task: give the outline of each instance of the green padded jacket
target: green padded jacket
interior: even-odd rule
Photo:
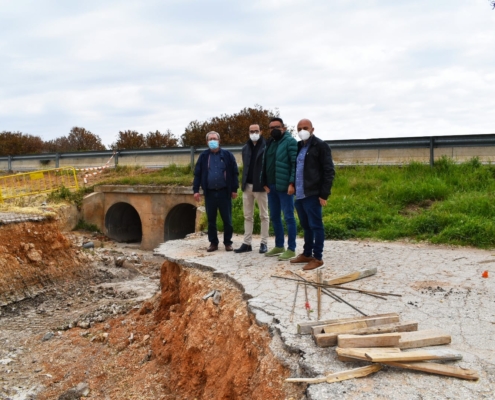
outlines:
[[[267,142],[266,149],[263,156],[263,164],[261,181],[263,182],[263,186],[267,186],[268,184],[267,180],[266,161],[265,157],[270,153],[269,148],[271,146],[277,146],[276,152],[275,169],[275,178],[276,190],[279,191],[286,192],[290,183],[294,184],[295,182],[296,161],[297,151],[297,141],[292,137],[290,132],[286,131],[282,137],[278,142],[271,138]]]

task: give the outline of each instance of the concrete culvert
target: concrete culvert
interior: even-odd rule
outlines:
[[[105,218],[105,227],[107,232],[107,236],[119,242],[140,242],[142,239],[142,226],[140,216],[134,207],[127,203],[121,202],[111,206],[107,212]]]
[[[187,234],[194,233],[195,231],[196,207],[190,204],[184,203],[174,206],[169,212],[165,220],[164,239],[165,241],[185,238]]]

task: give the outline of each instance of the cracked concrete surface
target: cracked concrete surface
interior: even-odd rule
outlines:
[[[388,297],[387,301],[357,293],[334,291],[340,296],[368,315],[394,312],[399,313],[401,321],[417,321],[420,329],[440,329],[452,335],[451,348],[462,353],[463,359],[454,365],[477,370],[480,376],[479,381],[474,382],[388,367],[368,377],[329,384],[309,385],[307,392],[308,399],[348,398],[357,399],[371,398],[388,399],[494,399],[495,384],[495,251],[404,243],[341,241],[326,241],[324,253],[324,280],[358,270],[377,267],[377,275],[347,284],[348,287],[401,294],[403,297]],[[295,376],[314,377],[361,366],[366,363],[344,363],[337,360],[334,348],[318,348],[310,335],[297,335],[297,323],[308,321],[304,303],[304,290],[299,289],[293,323],[289,320],[297,283],[269,277],[275,275],[296,278],[290,271],[294,271],[309,280],[316,280],[316,272],[301,272],[301,265],[295,265],[259,254],[257,246],[253,246],[253,252],[240,254],[224,251],[222,245],[217,252],[206,253],[207,240],[204,236],[166,242],[154,250],[156,254],[190,268],[209,269],[237,283],[244,292],[249,308],[256,316],[258,322],[267,325],[272,332],[281,339],[283,346],[273,346],[279,358],[293,369]],[[361,315],[348,306],[323,295],[321,320],[357,316]],[[308,287],[309,302],[314,310],[310,318],[316,319],[316,290]],[[234,238],[234,247],[241,245],[242,237],[238,236]],[[485,279],[480,276],[487,269],[491,276]],[[270,237],[269,248],[275,246]],[[298,238],[298,246],[302,247],[302,240]],[[295,354],[298,362],[292,361]]]

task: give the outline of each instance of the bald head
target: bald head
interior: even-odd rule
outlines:
[[[302,119],[298,122],[297,127],[297,131],[306,130],[310,132],[312,134],[314,130],[312,123],[309,119]]]

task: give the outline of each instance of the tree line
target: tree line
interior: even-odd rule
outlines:
[[[265,109],[256,104],[253,108],[245,108],[238,112],[230,115],[226,114],[211,118],[206,121],[199,121],[195,120],[190,122],[181,136],[177,137],[169,130],[163,133],[157,130],[143,134],[133,130],[119,131],[116,141],[110,145],[108,149],[115,150],[153,148],[204,146],[206,134],[211,131],[220,132],[222,144],[241,144],[246,142],[248,138],[248,129],[250,124],[259,124],[262,129],[267,129],[271,117],[279,117],[279,112]],[[0,132],[0,156],[13,155],[48,153],[54,153],[108,150],[99,136],[82,127],[73,127],[67,136],[63,136],[52,140],[44,141],[41,137],[20,132],[12,132],[6,131]]]

